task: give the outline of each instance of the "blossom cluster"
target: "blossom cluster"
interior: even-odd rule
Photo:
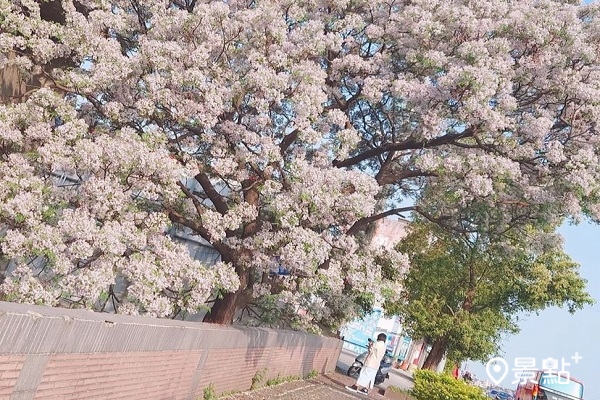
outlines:
[[[565,216],[576,218],[585,213],[600,219],[597,193],[600,189],[600,139],[595,130],[600,113],[600,56],[597,50],[600,27],[596,22],[599,6],[554,0],[492,1],[351,1],[340,0],[301,2],[291,0],[178,2],[161,0],[80,2],[64,0],[54,15],[34,1],[0,2],[0,66],[5,89],[0,107],[0,217],[2,254],[11,260],[0,294],[7,299],[48,304],[69,304],[104,310],[110,303],[117,312],[175,316],[206,307],[205,300],[244,302],[243,298],[276,296],[294,310],[305,309],[303,324],[344,314],[358,296],[394,297],[407,262],[403,256],[369,248],[365,232],[373,221],[393,213],[397,204],[411,201],[414,210],[452,227],[493,227],[500,231],[525,223],[558,224]],[[196,261],[167,234],[181,227],[212,246],[223,261],[211,267]],[[265,279],[277,259],[293,278]],[[234,315],[220,315],[218,321],[231,322]]]

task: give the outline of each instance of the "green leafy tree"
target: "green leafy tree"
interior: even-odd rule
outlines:
[[[578,275],[578,265],[562,251],[559,240],[548,240],[550,230],[528,227],[499,235],[490,234],[490,229],[485,234],[449,232],[430,222],[417,221],[411,227],[408,236],[398,246],[398,250],[407,254],[411,262],[411,268],[404,278],[401,301],[386,304],[387,311],[401,315],[409,332],[414,337],[424,337],[433,346],[424,363],[424,368],[435,369],[446,353],[451,360],[485,360],[499,351],[499,343],[502,335],[518,332],[517,315],[521,313],[536,312],[551,306],[566,307],[571,313],[594,301],[585,290],[586,281]],[[547,240],[543,244],[539,240],[542,236]]]

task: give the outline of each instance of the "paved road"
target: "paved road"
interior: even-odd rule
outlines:
[[[316,380],[299,381],[282,384],[274,387],[261,389],[251,392],[239,394],[226,399],[230,400],[338,400],[336,399],[345,400],[365,399],[366,396],[356,394],[346,391],[340,382],[327,382],[320,379],[314,379]],[[382,396],[374,394],[368,397],[377,396],[382,399]]]
[[[314,379],[302,381],[297,381],[279,385],[250,392],[241,393],[227,397],[227,400],[331,400],[380,399],[384,399],[377,389],[383,389],[388,386],[392,385],[403,388],[408,388],[412,387],[412,381],[406,373],[393,370],[390,374],[390,378],[380,385],[367,396],[349,392],[345,390],[344,385],[353,385],[354,379],[344,375],[349,365],[353,362],[356,355],[350,352],[344,350],[340,356],[337,364],[338,372],[328,376],[320,376]]]

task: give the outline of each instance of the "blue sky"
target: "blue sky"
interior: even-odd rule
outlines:
[[[520,324],[521,332],[506,339],[503,344],[504,357],[510,369],[516,368],[516,359],[531,357],[535,359],[537,368],[542,366],[542,360],[550,358],[558,360],[560,364],[562,358],[571,365],[564,368],[570,375],[584,382],[584,400],[600,400],[600,308],[600,246],[600,226],[587,222],[583,222],[579,225],[564,225],[559,230],[565,240],[564,250],[580,265],[580,275],[588,280],[587,289],[598,303],[570,315],[566,309],[554,308],[547,309],[536,315],[524,316]],[[486,378],[486,371],[483,365],[471,363],[467,367],[476,374],[479,379]],[[510,370],[500,385],[513,389],[516,388],[514,372]],[[577,364],[571,359],[577,352],[582,358]]]
[[[559,231],[565,239],[565,250],[580,266],[580,275],[588,280],[587,289],[597,303],[571,315],[565,309],[553,308],[545,310],[536,315],[524,316],[520,324],[521,332],[506,339],[503,344],[504,357],[510,370],[500,384],[505,387],[516,389],[514,371],[516,358],[533,357],[537,367],[541,366],[542,360],[552,358],[560,361],[564,357],[566,362],[572,364],[564,368],[570,375],[584,382],[584,400],[600,400],[600,318],[600,256],[600,226],[589,222],[584,222],[578,225],[563,225]],[[472,363],[468,366],[481,380],[487,377],[485,366]],[[576,365],[572,358],[576,353],[582,357]],[[595,2],[590,0],[582,0],[583,4]]]
[[[586,307],[572,315],[565,309],[551,308],[542,311],[537,315],[523,315],[519,324],[521,331],[517,334],[506,338],[502,345],[503,357],[509,369],[504,379],[498,383],[504,387],[513,389],[517,387],[515,374],[518,369],[516,363],[525,358],[534,358],[537,367],[542,367],[543,360],[556,359],[560,365],[563,360],[571,364],[563,368],[573,377],[584,383],[584,400],[600,400],[600,226],[589,222],[583,222],[578,225],[565,224],[558,230],[564,239],[564,248],[574,261],[580,264],[580,275],[588,281],[587,290],[596,301],[594,305]],[[470,362],[462,366],[476,374],[478,379],[488,379],[485,364]],[[584,5],[600,0],[583,0]],[[583,357],[575,364],[574,356]]]

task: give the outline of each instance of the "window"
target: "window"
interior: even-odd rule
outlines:
[[[545,373],[541,377],[539,383],[540,387],[545,388],[579,398],[582,398],[583,394],[583,386],[581,383],[571,380],[566,377],[559,377],[557,374]]]

